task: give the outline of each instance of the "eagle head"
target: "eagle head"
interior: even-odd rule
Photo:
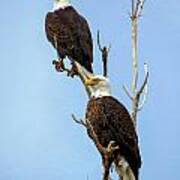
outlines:
[[[70,6],[70,2],[71,4],[70,0],[52,0],[54,1],[54,5],[53,10],[58,10],[60,8],[64,9],[65,7]]]
[[[109,79],[101,75],[96,75],[89,72],[82,66],[77,62],[74,62],[75,65],[77,69],[77,71],[83,83],[90,98],[96,98],[106,96],[111,96],[111,90],[110,86]]]

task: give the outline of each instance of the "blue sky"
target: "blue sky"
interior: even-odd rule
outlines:
[[[73,80],[68,78],[63,74],[56,73],[50,62],[56,57],[56,53],[46,39],[44,31],[44,19],[46,14],[52,7],[52,2],[48,0],[42,1],[8,1],[2,0],[0,15],[0,52],[1,56],[0,77],[1,86],[0,93],[0,180],[68,180],[72,179],[85,180],[88,176],[90,180],[101,179],[101,166],[100,157],[93,144],[88,138],[84,129],[73,122],[70,115],[74,113],[79,117],[83,117],[87,100],[87,96],[78,79]],[[180,164],[180,124],[179,101],[180,85],[179,81],[180,73],[179,69],[180,63],[180,19],[180,2],[176,0],[147,1],[140,23],[139,47],[140,73],[143,77],[143,64],[146,60],[150,66],[150,85],[148,101],[143,110],[139,114],[138,129],[143,162],[141,170],[141,179],[152,180],[166,179],[180,180],[180,174],[179,170]],[[130,24],[128,13],[130,6],[129,1],[118,1],[72,0],[75,7],[87,18],[93,32],[94,42],[96,42],[96,31],[100,29],[102,36],[102,42],[106,44],[111,43],[112,47],[109,62],[109,74],[114,95],[130,109],[130,103],[122,88],[123,84],[129,85],[131,80],[131,57]],[[94,65],[97,73],[101,73],[101,66],[100,55],[95,44]]]

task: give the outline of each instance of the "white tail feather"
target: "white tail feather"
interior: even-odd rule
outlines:
[[[115,165],[116,167],[116,171],[117,173],[121,179],[122,180],[135,180],[135,178],[132,170],[131,169],[129,165],[124,158],[120,158],[122,159],[117,163]]]

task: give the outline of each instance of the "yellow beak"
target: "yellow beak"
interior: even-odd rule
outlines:
[[[85,86],[92,86],[96,84],[96,82],[92,79],[94,78],[86,78],[84,82]]]
[[[77,62],[75,61],[74,63],[77,69],[79,75],[82,81],[86,87],[89,86],[95,85],[96,83],[94,80],[93,76],[94,78],[94,75],[93,74],[89,72]]]

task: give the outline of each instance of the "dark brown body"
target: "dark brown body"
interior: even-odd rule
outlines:
[[[45,24],[46,35],[48,39],[57,50],[58,54],[61,59],[63,59],[67,56],[70,60],[75,60],[85,67],[88,71],[92,72],[93,52],[93,46],[91,34],[87,21],[71,6],[65,7],[67,8],[57,10],[53,12],[49,12],[46,17]]]
[[[110,96],[106,96],[108,97],[95,98],[90,100],[88,104],[86,113],[86,117],[92,126],[95,133],[96,133],[98,140],[102,146],[103,145],[106,149],[110,141],[115,141],[115,142],[119,147],[119,149],[115,156],[113,161],[117,161],[116,160],[119,156],[123,156],[130,166],[136,178],[136,180],[138,179],[138,171],[141,165],[141,159],[138,146],[138,140],[133,122],[126,108],[118,101],[114,98]],[[92,138],[91,132],[88,132],[89,136]]]

